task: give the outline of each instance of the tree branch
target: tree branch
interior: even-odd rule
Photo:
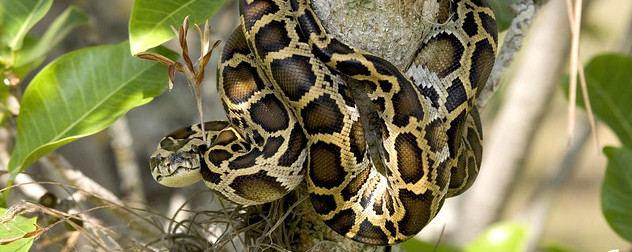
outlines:
[[[133,138],[128,125],[127,117],[122,117],[114,123],[108,128],[108,132],[111,138],[111,144],[116,162],[116,166],[121,183],[120,184],[121,190],[128,200],[131,202],[141,203],[140,205],[146,201],[145,193],[144,192],[141,173],[134,151],[132,142]]]
[[[533,21],[540,9],[548,0],[537,1],[531,0],[521,0],[512,7],[515,12],[515,16],[507,32],[503,41],[502,46],[497,57],[492,71],[484,89],[481,92],[477,101],[477,106],[479,109],[483,109],[487,103],[498,89],[501,84],[502,77],[505,76],[509,67],[522,47],[523,41],[529,30]]]
[[[506,199],[511,193],[514,180],[520,172],[532,141],[533,137],[539,126],[541,117],[548,111],[548,104],[552,94],[557,86],[559,76],[567,62],[570,39],[570,34],[564,1],[552,1],[549,5],[542,9],[541,16],[534,25],[528,39],[528,43],[524,43],[521,62],[517,62],[516,72],[508,83],[506,102],[501,109],[489,135],[486,140],[481,171],[474,186],[464,194],[460,217],[461,221],[455,237],[458,244],[465,244],[489,225],[497,220],[499,215],[505,207]]]

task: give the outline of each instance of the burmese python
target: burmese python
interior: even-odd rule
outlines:
[[[442,2],[437,24],[425,38],[415,63],[428,74],[414,78],[419,87],[415,85],[390,63],[378,57],[346,45],[328,36],[306,0],[240,0],[241,24],[228,40],[220,58],[217,88],[229,121],[207,122],[203,133],[198,125],[175,131],[162,140],[150,161],[153,176],[159,183],[169,186],[186,186],[202,178],[208,187],[233,202],[244,205],[262,204],[280,198],[306,179],[313,207],[327,225],[337,232],[359,242],[382,245],[398,243],[415,235],[437,214],[445,198],[464,192],[473,182],[477,174],[481,156],[481,128],[474,104],[479,90],[484,86],[494,61],[497,41],[497,31],[493,14],[484,0],[448,0]],[[370,157],[359,113],[347,84],[334,77],[331,70],[362,83],[380,120],[380,161]],[[373,162],[386,166],[384,174],[377,171]],[[202,140],[202,134],[208,134],[209,145]]]

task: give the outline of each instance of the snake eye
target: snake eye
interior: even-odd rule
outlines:
[[[150,167],[153,168],[158,167],[160,163],[162,163],[163,158],[162,157],[160,153],[156,154],[155,154],[150,157]]]

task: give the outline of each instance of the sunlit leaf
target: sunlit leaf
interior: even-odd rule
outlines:
[[[6,210],[5,208],[0,208],[0,216],[9,219],[7,223],[3,223],[0,226],[0,244],[7,244],[5,245],[0,245],[0,251],[7,251],[24,252],[29,251],[35,237],[29,237],[32,232],[36,231],[36,218],[25,218],[18,215],[14,216],[6,216],[11,214],[10,212],[5,216]]]
[[[136,0],[134,3],[129,23],[129,36],[132,55],[138,53],[161,44],[176,36],[169,26],[173,26],[177,29],[182,23],[185,17],[189,16],[190,22],[198,24],[202,23],[209,18],[224,4],[225,0],[183,0],[161,1],[158,5],[156,1],[148,0]]]
[[[78,50],[64,55],[52,62],[39,72],[27,87],[22,100],[17,126],[17,139],[9,164],[9,171],[14,176],[35,160],[56,148],[75,139],[95,133],[108,126],[132,108],[142,105],[164,91],[168,83],[168,72],[166,67],[158,63],[141,60],[129,54],[129,46],[127,42],[116,45],[100,46]],[[175,58],[174,53],[163,50],[159,53]]]
[[[527,233],[527,229],[526,225],[506,222],[505,223],[501,223],[490,226],[483,234],[475,239],[465,250],[467,252],[501,252],[510,251],[517,252],[526,250]]]
[[[20,49],[22,45],[22,41],[30,29],[47,13],[51,6],[53,1],[51,0],[0,0],[0,37],[4,46],[9,46],[14,52]]]
[[[412,238],[401,244],[402,248],[403,248],[407,251],[430,252],[461,252],[462,250],[456,247],[447,244],[432,242],[423,241],[415,238]]]
[[[627,241],[632,242],[632,150],[627,148],[605,147],[604,152],[608,158],[608,162],[607,166],[601,194],[602,211],[607,221],[614,231]]]
[[[21,67],[31,63],[43,57],[63,39],[76,27],[81,24],[88,22],[88,17],[80,10],[74,6],[70,6],[62,13],[58,15],[52,23],[48,26],[44,35],[34,43],[28,47],[26,46],[20,51],[18,53],[15,64],[16,67]]]
[[[546,242],[539,246],[538,250],[545,252],[574,252],[579,251],[568,245],[564,244],[557,243],[556,241],[546,241]]]

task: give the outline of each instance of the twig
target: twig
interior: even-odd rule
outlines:
[[[522,169],[523,165],[541,118],[549,109],[547,105],[557,86],[559,75],[566,64],[570,36],[564,10],[564,3],[560,1],[552,1],[542,11],[538,22],[534,26],[529,37],[529,43],[525,43],[522,60],[517,67],[516,73],[508,84],[506,102],[501,109],[485,143],[481,171],[473,187],[464,194],[461,215],[461,223],[455,235],[458,244],[465,244],[490,224],[497,220],[499,215],[503,210],[510,194],[516,177]],[[471,211],[478,208],[482,211]]]
[[[14,181],[16,185],[19,184],[23,184],[25,185],[19,187],[19,189],[23,194],[32,199],[38,200],[36,199],[38,199],[48,191],[44,187],[39,184],[35,183],[36,181],[30,176],[24,173],[21,173],[16,176],[15,181]]]
[[[586,81],[583,67],[581,64],[581,56],[579,50],[579,45],[582,5],[582,0],[576,0],[574,11],[576,11],[573,14],[573,6],[570,0],[566,0],[567,12],[572,39],[570,71],[569,85],[568,122],[568,145],[572,143],[574,135],[576,103],[577,74],[579,73],[583,99],[588,116],[588,120],[591,127],[596,149],[599,154],[600,151],[599,137],[597,133],[595,121],[588,93]]]
[[[589,138],[591,131],[591,126],[589,120],[584,120],[579,129],[577,134],[578,138],[573,143],[567,151],[563,158],[553,171],[555,172],[546,179],[541,181],[536,190],[531,196],[527,207],[523,209],[520,219],[529,224],[529,233],[526,251],[535,251],[539,242],[549,214],[549,210],[557,192],[558,192],[563,184],[571,178],[571,173],[577,168],[576,164],[579,158],[585,144]]]
[[[120,181],[120,187],[127,200],[131,202],[136,202],[143,204],[146,200],[142,180],[141,172],[137,162],[133,147],[133,138],[128,125],[127,117],[122,117],[114,123],[108,128],[108,132],[111,138],[111,146],[113,150]]]
[[[572,143],[575,125],[576,97],[577,83],[577,79],[579,63],[579,39],[580,35],[581,13],[582,0],[576,0],[573,14],[571,10],[573,6],[570,0],[566,0],[567,12],[571,28],[571,54],[569,76],[569,92],[568,115],[568,145]]]
[[[6,183],[4,180],[9,178],[9,176],[1,176],[4,175],[8,175],[8,171],[7,169],[9,161],[10,156],[9,151],[10,147],[9,145],[11,137],[7,128],[0,128],[0,171],[6,171],[6,174],[0,173],[0,177],[3,179],[2,184]],[[25,183],[29,183],[29,185],[25,187],[20,187],[21,192],[33,199],[37,199],[45,193],[46,189],[39,185],[30,183],[34,181],[28,174],[21,173],[16,176],[14,183],[18,184]]]
[[[119,205],[123,204],[121,200],[110,191],[103,187],[93,180],[86,176],[80,171],[73,168],[66,159],[56,153],[52,152],[39,160],[40,164],[42,164],[44,168],[48,168],[51,172],[59,174],[67,182],[72,185],[79,187],[86,191],[99,196],[101,198]]]
[[[135,208],[127,206],[114,194],[93,180],[86,176],[80,171],[75,169],[61,156],[53,152],[38,160],[44,169],[48,169],[50,174],[57,173],[69,184],[77,188],[81,188],[81,193],[78,195],[72,194],[76,197],[78,196],[82,197],[87,196],[97,204],[104,206],[113,204],[120,207],[112,208],[112,212],[125,221],[129,223],[135,223],[129,227],[144,235],[150,237],[159,235],[157,231],[162,231],[146,221],[137,221],[147,216],[141,216],[133,212],[123,211]],[[77,201],[77,198],[72,199]]]
[[[234,231],[236,235],[235,235],[242,246],[242,248],[247,248],[246,244],[243,240],[240,234],[237,232],[238,230],[233,224],[233,218],[229,217],[228,212],[227,214],[226,208],[222,199],[218,197],[218,202],[219,202],[222,209],[222,211],[227,222],[228,227],[229,227]],[[233,244],[234,247],[236,248],[237,247]],[[231,241],[232,243],[232,238]]]
[[[542,6],[548,2],[548,0],[537,1],[529,0],[521,0],[512,6],[515,12],[515,16],[507,32],[501,48],[494,64],[492,72],[488,80],[477,101],[477,106],[479,109],[483,109],[496,91],[500,88],[502,77],[505,76],[509,67],[513,62],[516,56],[522,47],[524,39],[531,26],[531,24]]]

